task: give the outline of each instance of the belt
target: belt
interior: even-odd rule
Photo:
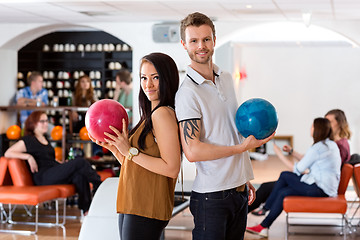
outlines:
[[[214,192],[203,193],[198,193],[193,191],[192,194],[199,195],[204,195],[206,199],[207,197],[214,198],[220,198],[225,197],[228,193],[243,192],[244,192],[246,188],[246,184],[243,184],[243,185],[230,189]]]

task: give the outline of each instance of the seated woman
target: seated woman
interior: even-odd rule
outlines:
[[[281,160],[287,162],[288,166],[292,168],[293,172],[286,171],[282,172],[265,204],[264,208],[270,210],[269,214],[266,217],[260,224],[253,227],[247,227],[246,231],[265,237],[268,235],[268,230],[277,217],[280,215],[283,209],[283,199],[287,196],[299,196],[322,197],[333,197],[337,195],[337,191],[340,179],[340,171],[341,161],[339,149],[337,145],[333,140],[333,136],[330,121],[325,118],[316,118],[313,123],[311,130],[311,134],[313,138],[314,143],[309,149],[300,161],[295,164],[284,156],[279,147],[275,145],[274,150]]]
[[[101,183],[100,177],[87,161],[85,159],[78,157],[73,160],[61,164],[55,160],[55,152],[49,141],[45,135],[48,130],[48,118],[45,112],[41,111],[34,111],[29,116],[25,122],[25,136],[9,148],[5,153],[5,157],[22,159],[28,162],[30,169],[33,174],[34,183],[37,185],[70,184],[74,184],[79,197],[78,202],[78,206],[83,212],[86,215],[91,203],[91,193],[89,183],[92,182],[95,192]]]
[[[345,163],[350,163],[354,165],[360,161],[355,161],[350,159],[350,151],[349,141],[351,136],[351,134],[345,113],[339,109],[332,109],[325,114],[325,118],[326,118],[330,121],[331,127],[333,134],[334,139],[340,151],[341,161],[341,166]],[[275,181],[271,182],[262,183],[259,188],[256,192],[256,198],[252,205],[249,206],[248,211],[255,215],[260,216],[266,214],[266,209],[262,208],[257,209],[260,205],[266,201],[270,194],[275,184]],[[284,145],[283,151],[293,156],[296,160],[300,160],[304,155],[296,151],[289,145]],[[284,163],[287,165],[287,158]],[[354,159],[354,155],[352,155],[351,158]],[[279,157],[282,161],[281,155]],[[287,166],[292,167],[291,165]]]

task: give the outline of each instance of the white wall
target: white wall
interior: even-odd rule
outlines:
[[[360,103],[358,99],[360,86],[358,79],[360,75],[360,52],[359,48],[341,47],[276,47],[260,45],[256,46],[247,46],[233,44],[228,47],[233,49],[233,65],[229,72],[240,66],[245,66],[247,71],[247,79],[235,83],[239,104],[249,98],[258,97],[264,98],[273,103],[277,110],[279,119],[279,125],[277,131],[277,135],[294,135],[294,147],[303,153],[313,143],[310,134],[310,127],[314,118],[323,116],[329,109],[339,108],[345,111],[353,134],[351,148],[352,153],[360,151],[360,113],[359,109]]]
[[[17,52],[13,50],[0,50],[0,59],[2,59],[0,65],[0,71],[1,75],[0,84],[0,105],[10,105],[10,99],[14,96],[16,89],[17,64]],[[6,132],[7,128],[12,125],[16,123],[16,113],[10,114],[5,114],[4,112],[0,112],[0,133]]]

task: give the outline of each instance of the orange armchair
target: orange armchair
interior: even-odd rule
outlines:
[[[11,223],[17,223],[12,221],[12,214],[11,205],[30,205],[35,206],[36,211],[35,214],[35,221],[34,223],[35,227],[34,231],[11,230],[1,229],[0,228],[0,232],[5,232],[27,234],[34,234],[37,232],[39,223],[38,220],[38,207],[40,203],[51,200],[56,199],[60,197],[60,191],[57,189],[50,186],[8,186],[0,185],[0,204],[9,204],[9,215],[6,220]],[[3,183],[5,178],[8,167],[9,162],[7,158],[3,157],[0,160],[0,183]]]
[[[350,164],[344,164],[342,168],[340,181],[338,191],[338,197],[313,197],[293,196],[289,196],[284,199],[283,204],[283,208],[286,213],[286,228],[287,226],[286,235],[286,240],[289,233],[289,227],[295,225],[301,225],[299,224],[289,224],[289,213],[331,213],[340,214],[342,217],[342,233],[346,234],[345,233],[345,229],[347,222],[346,214],[347,208],[347,202],[345,197],[345,193],[350,179],[353,174],[353,166]]]
[[[25,161],[24,160],[16,159],[8,159],[8,166],[12,181],[15,187],[16,186],[22,187],[27,186],[34,186],[31,173]],[[72,184],[60,184],[56,185],[47,185],[53,188],[55,188],[59,190],[60,194],[59,198],[63,200],[64,207],[63,210],[63,220],[61,224],[59,225],[64,225],[66,220],[66,200],[67,198],[76,194],[75,186]],[[56,223],[54,224],[59,224],[59,221],[57,217],[56,219]],[[58,209],[56,205],[56,210],[58,214]]]

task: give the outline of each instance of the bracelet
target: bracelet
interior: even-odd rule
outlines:
[[[293,148],[291,148],[290,152],[289,150],[289,155],[292,155],[293,151]]]

